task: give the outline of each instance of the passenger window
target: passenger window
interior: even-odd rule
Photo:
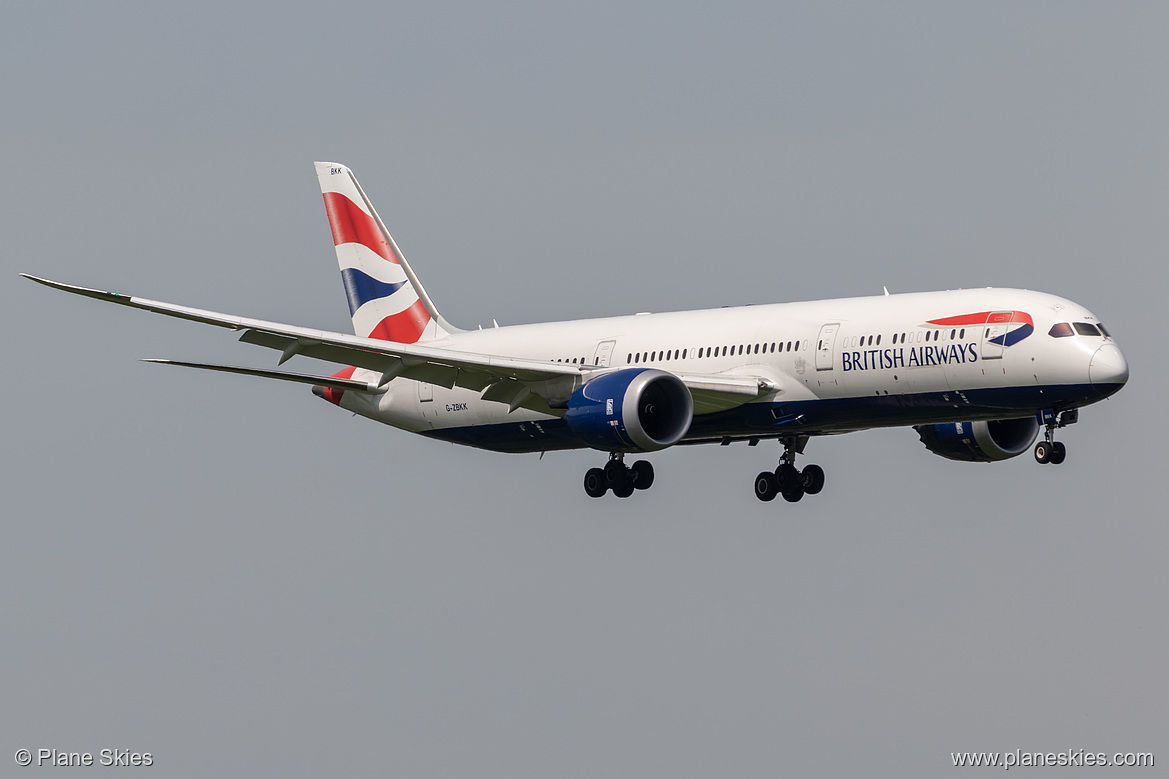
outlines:
[[[1076,322],[1074,325],[1076,332],[1085,336],[1100,336],[1100,331],[1092,324],[1084,322]]]
[[[633,362],[633,356],[630,352],[627,356],[627,364],[629,364]]]
[[[687,355],[687,349],[683,349],[682,354],[682,358],[685,359]]]
[[[881,342],[881,337],[882,337],[879,333],[876,337],[876,345],[880,346]]]
[[[956,335],[956,329],[952,329],[950,337],[950,340],[954,340],[954,339]]]
[[[964,339],[964,335],[965,331],[963,327],[959,332],[959,339]]]

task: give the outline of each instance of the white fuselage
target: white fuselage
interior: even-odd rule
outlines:
[[[454,351],[611,368],[650,367],[678,374],[764,377],[771,389],[737,410],[696,416],[684,442],[827,434],[874,427],[1031,416],[1040,410],[1076,408],[1115,393],[1127,378],[1127,363],[1108,335],[1053,337],[1048,332],[1057,323],[1100,323],[1092,313],[1074,302],[1044,293],[1012,289],[986,288],[636,315],[494,328],[456,333],[431,344]],[[381,394],[345,393],[341,407],[396,427],[485,448],[519,452],[584,446],[563,435],[560,418],[481,399],[479,392],[457,387],[448,389],[399,377]],[[358,369],[353,378],[375,380],[376,374]]]

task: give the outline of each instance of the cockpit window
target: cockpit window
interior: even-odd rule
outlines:
[[[1104,336],[1108,338],[1112,337],[1106,329],[1103,324],[1098,324],[1099,329]]]
[[[1076,332],[1085,336],[1101,336],[1100,332],[1094,324],[1083,322],[1076,322],[1074,325]]]
[[[1049,336],[1056,338],[1069,337],[1074,335],[1074,331],[1069,323],[1056,323],[1049,331]]]

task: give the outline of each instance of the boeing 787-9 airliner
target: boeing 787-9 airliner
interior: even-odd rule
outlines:
[[[353,324],[353,335],[251,319],[55,282],[25,274],[27,278],[60,290],[242,332],[239,340],[279,351],[279,365],[298,354],[345,367],[327,377],[278,370],[165,360],[158,362],[309,384],[317,396],[358,415],[429,437],[500,452],[523,453],[592,447],[609,455],[606,465],[587,470],[583,484],[588,495],[626,497],[653,484],[654,471],[647,459],[625,464],[625,455],[657,451],[674,445],[778,440],[783,450],[777,467],[759,472],[753,486],[758,499],[796,501],[822,491],[825,471],[815,464],[795,465],[810,438],[878,427],[913,426],[927,450],[949,459],[987,462],[1016,457],[1032,447],[1038,463],[1060,464],[1067,454],[1055,431],[1077,420],[1079,409],[1115,394],[1129,378],[1125,356],[1098,318],[1078,303],[1048,294],[1016,289],[989,288],[748,306],[461,330],[442,317],[351,171],[339,163],[317,162],[316,166]]]

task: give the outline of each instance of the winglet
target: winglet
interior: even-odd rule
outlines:
[[[131,300],[130,296],[118,293],[105,291],[58,282],[21,272],[20,276],[43,285],[60,290],[80,295],[118,303],[129,304]]]

